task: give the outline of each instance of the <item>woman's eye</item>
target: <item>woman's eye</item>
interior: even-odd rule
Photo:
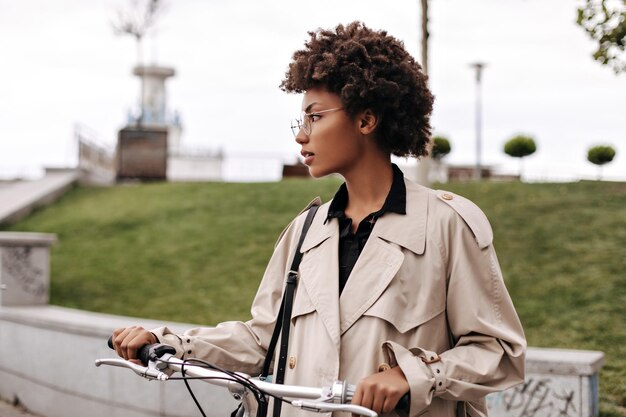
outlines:
[[[308,116],[310,121],[313,122],[314,122],[320,119],[321,117],[321,115],[317,114],[311,114],[309,115]]]

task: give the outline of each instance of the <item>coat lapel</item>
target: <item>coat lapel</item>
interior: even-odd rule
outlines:
[[[324,224],[328,211],[329,203],[320,206],[301,248],[305,255],[300,267],[301,283],[305,288],[331,339],[339,350],[341,335],[351,327],[373,304],[387,287],[402,265],[404,258],[403,247],[419,255],[424,253],[426,234],[428,199],[428,190],[410,181],[405,180],[407,193],[406,214],[387,213],[377,221],[368,240],[353,269],[340,298],[338,287],[338,255],[339,233],[337,219],[332,219]]]
[[[353,269],[341,295],[340,302],[340,318],[341,334],[345,333],[379,297],[389,284],[402,264],[404,257],[400,249],[372,235],[370,236]]]
[[[310,229],[302,245],[302,251],[304,255],[300,268],[300,285],[304,286],[331,339],[338,350],[340,342],[339,307],[338,272],[338,253],[339,233],[336,218],[324,224],[327,214],[329,205],[325,204],[320,207],[314,219]]]
[[[341,334],[347,331],[372,305],[382,294],[399,270],[404,260],[403,247],[419,255],[424,253],[425,245],[428,204],[428,190],[410,181],[405,180],[407,195],[406,214],[387,213],[377,220],[370,236],[353,269],[340,298],[340,318]]]

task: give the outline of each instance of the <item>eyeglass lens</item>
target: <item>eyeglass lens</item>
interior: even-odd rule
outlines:
[[[311,133],[311,123],[309,117],[303,113],[300,119],[293,119],[291,123],[291,129],[295,138],[301,129],[305,131],[303,132],[308,135]]]

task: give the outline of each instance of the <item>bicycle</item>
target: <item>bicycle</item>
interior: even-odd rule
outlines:
[[[344,381],[335,381],[332,385],[323,387],[311,387],[277,384],[253,378],[245,373],[227,371],[196,358],[182,360],[175,357],[175,348],[162,344],[144,345],[136,354],[143,366],[120,358],[96,359],[95,366],[106,365],[127,368],[145,379],[162,381],[175,380],[183,380],[202,415],[206,416],[190,387],[187,380],[198,379],[219,386],[227,388],[235,400],[240,401],[242,406],[236,412],[236,417],[266,417],[268,397],[272,397],[276,401],[282,401],[302,410],[321,413],[343,411],[367,417],[378,417],[377,413],[367,408],[350,403],[356,387]],[[172,377],[174,372],[180,372],[182,377]],[[111,338],[108,347],[112,347]]]

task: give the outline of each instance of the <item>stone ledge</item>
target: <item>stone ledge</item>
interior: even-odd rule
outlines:
[[[50,246],[58,241],[55,234],[51,234],[30,232],[0,232],[0,246]]]
[[[114,328],[138,325],[151,329],[166,325],[175,331],[181,333],[198,325],[179,323],[173,323],[126,316],[120,316],[47,305],[45,306],[38,306],[0,307],[0,321],[6,321],[33,327],[74,334],[95,337],[102,337],[104,343]]]
[[[578,350],[528,347],[527,351],[526,360],[526,373],[561,375],[592,375],[598,372],[604,364],[604,353],[599,351],[592,351]]]

